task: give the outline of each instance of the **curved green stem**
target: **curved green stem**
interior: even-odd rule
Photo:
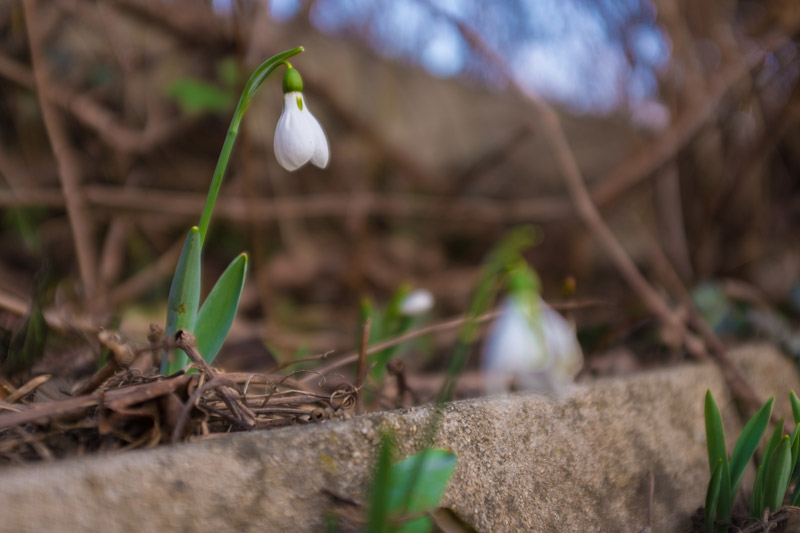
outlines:
[[[230,157],[243,115],[257,90],[267,77],[287,59],[304,51],[304,47],[301,46],[285,51],[270,58],[260,65],[251,76],[245,86],[231,121],[213,176],[203,211],[198,226],[202,243],[204,243],[211,217]]]

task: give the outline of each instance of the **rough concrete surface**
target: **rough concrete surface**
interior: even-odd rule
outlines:
[[[637,531],[648,523],[648,471],[653,470],[655,480],[654,519],[655,531],[679,531],[686,528],[688,518],[703,502],[708,477],[703,418],[703,394],[710,387],[721,408],[729,442],[741,428],[722,378],[713,365],[688,365],[627,378],[601,380],[579,387],[560,401],[527,394],[450,403],[436,442],[456,452],[459,464],[442,503],[479,531]],[[234,435],[194,444],[0,470],[0,531],[323,531],[325,513],[335,504],[330,492],[363,502],[381,429],[394,429],[403,455],[415,451],[431,413],[423,407],[313,425]],[[800,380],[793,364],[769,346],[742,347],[732,354],[761,395],[776,394],[779,414],[789,414],[788,389],[800,390]]]

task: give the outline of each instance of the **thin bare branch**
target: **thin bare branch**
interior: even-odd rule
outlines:
[[[85,298],[90,299],[94,294],[97,279],[96,270],[96,255],[93,242],[92,231],[84,201],[80,191],[80,172],[77,158],[74,154],[60,116],[51,104],[49,94],[52,88],[44,58],[45,57],[43,37],[37,25],[37,0],[24,0],[24,7],[35,80],[38,88],[38,95],[46,130],[59,168],[59,175],[66,205],[67,214],[70,222]]]

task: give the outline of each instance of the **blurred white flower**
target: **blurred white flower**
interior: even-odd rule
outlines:
[[[324,132],[318,121],[308,109],[301,92],[286,92],[284,96],[284,107],[276,128],[274,139],[274,151],[279,164],[287,170],[293,171],[310,161],[318,167],[325,168],[329,160],[329,146]]]
[[[416,316],[424,313],[432,309],[434,302],[434,298],[431,292],[425,289],[416,289],[405,296],[400,304],[400,313],[407,316]]]
[[[547,393],[561,393],[570,384],[582,365],[583,355],[572,325],[540,299],[538,305],[538,312],[523,307],[512,297],[508,297],[502,305],[503,314],[493,324],[485,344],[482,365],[487,391],[494,394],[506,391],[511,388]]]

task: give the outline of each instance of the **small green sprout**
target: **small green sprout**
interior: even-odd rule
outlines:
[[[732,455],[728,459],[720,411],[709,389],[705,398],[705,420],[709,467],[711,474],[706,496],[705,519],[706,530],[711,533],[726,531],[730,523],[733,504],[747,465],[752,458],[765,432],[771,416],[775,397],[770,398],[753,416],[744,427],[735,445]],[[792,390],[790,394],[795,427],[791,435],[784,434],[784,421],[780,419],[767,444],[761,464],[757,468],[750,504],[750,515],[759,520],[767,511],[774,512],[782,508],[789,488],[793,482],[796,486],[789,502],[794,506],[800,502],[800,476],[798,470],[798,457],[800,449],[800,400]]]
[[[454,453],[448,450],[428,448],[397,463],[392,465],[393,448],[391,435],[383,435],[370,494],[367,528],[367,533],[422,533],[430,531],[433,524],[428,514],[436,510],[455,469],[457,461]]]
[[[361,323],[369,319],[371,324],[369,343],[371,345],[384,340],[400,336],[419,326],[425,315],[433,306],[434,302],[432,294],[424,289],[418,289],[412,290],[408,284],[403,284],[397,289],[383,309],[376,307],[369,298],[361,301]],[[396,356],[402,345],[395,345],[371,355],[368,361],[373,367],[370,373],[370,379],[378,384],[384,377],[387,363],[391,358]]]

